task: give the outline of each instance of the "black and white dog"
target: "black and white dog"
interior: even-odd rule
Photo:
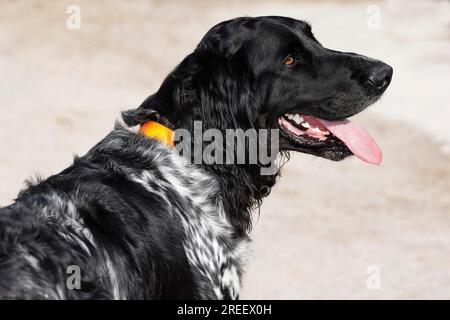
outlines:
[[[364,109],[378,99],[391,82],[392,68],[382,62],[352,53],[339,52],[324,48],[314,37],[308,24],[298,20],[282,17],[243,17],[220,23],[208,32],[193,53],[187,56],[165,80],[159,90],[136,109],[122,113],[124,124],[117,124],[115,129],[85,155],[76,159],[70,167],[46,180],[29,183],[13,204],[0,210],[0,299],[237,299],[249,242],[248,234],[251,227],[251,211],[259,206],[274,184],[279,172],[263,176],[260,171],[262,164],[193,164],[191,160],[177,153],[174,148],[137,132],[133,127],[154,121],[173,129],[193,130],[194,121],[201,121],[203,129],[280,129],[279,152],[284,156],[290,151],[298,151],[334,160],[341,160],[352,154],[368,162],[379,163],[382,155],[375,143],[364,130],[346,119]],[[75,288],[68,286],[68,269],[75,266],[80,269],[80,284]]]

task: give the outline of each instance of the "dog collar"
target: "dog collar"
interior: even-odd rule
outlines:
[[[139,130],[139,133],[151,138],[155,139],[169,146],[173,147],[175,146],[174,141],[174,135],[175,135],[174,131],[167,127],[155,121],[149,121],[142,124]]]

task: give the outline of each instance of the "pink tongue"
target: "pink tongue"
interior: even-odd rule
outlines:
[[[316,119],[318,120],[331,132],[345,144],[352,152],[357,157],[366,162],[378,165],[382,162],[382,152],[372,137],[360,126],[346,119],[341,121],[329,121],[317,118]]]

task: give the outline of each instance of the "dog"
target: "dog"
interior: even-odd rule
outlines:
[[[347,118],[360,112],[377,100],[390,84],[393,71],[388,64],[358,54],[334,51],[323,47],[315,38],[308,23],[287,17],[267,16],[238,18],[223,22],[210,29],[195,49],[166,78],[159,89],[138,107],[122,113],[122,122],[117,122],[113,131],[82,157],[76,157],[72,165],[63,171],[44,180],[29,181],[12,205],[0,209],[0,299],[238,299],[249,246],[252,214],[270,192],[279,175],[280,163],[273,174],[261,175],[262,163],[196,163],[176,151],[172,133],[179,128],[192,133],[195,121],[200,121],[203,129],[216,129],[223,133],[228,129],[267,129],[279,131],[279,157],[286,157],[293,151],[306,153],[336,161],[355,155],[364,161],[376,164],[381,162],[381,151],[368,133]]]

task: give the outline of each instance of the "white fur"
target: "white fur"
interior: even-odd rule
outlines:
[[[162,192],[151,187],[148,182],[153,182],[162,187],[169,188],[175,191],[182,197],[191,201],[192,205],[184,215],[175,211],[179,216],[185,231],[184,247],[189,263],[198,270],[205,280],[209,282],[218,299],[224,298],[221,288],[227,288],[233,299],[238,297],[240,286],[240,280],[237,268],[245,263],[249,240],[243,238],[238,244],[233,244],[232,234],[233,230],[232,226],[228,220],[223,209],[217,181],[210,175],[200,168],[190,164],[182,157],[172,150],[161,144],[161,153],[165,155],[170,154],[169,158],[161,158],[161,167],[158,167],[165,179],[158,180],[148,171],[144,170],[136,174],[131,174],[129,178],[162,197],[170,205],[169,201]]]

